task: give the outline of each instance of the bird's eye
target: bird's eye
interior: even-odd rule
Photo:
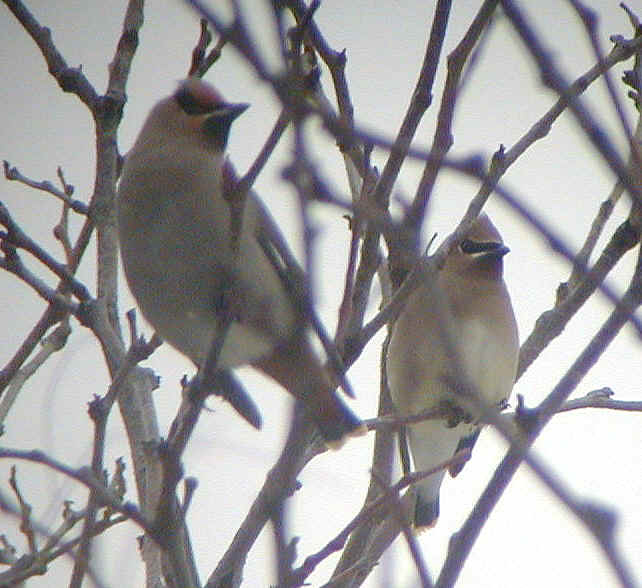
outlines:
[[[460,248],[461,252],[470,255],[492,252],[500,249],[503,247],[502,243],[491,241],[475,241],[471,239],[464,239],[460,244]]]
[[[470,239],[464,239],[460,244],[460,249],[463,253],[468,254],[474,254],[484,250],[480,248],[481,243],[476,242]]]
[[[212,112],[221,105],[210,102],[208,104],[198,100],[191,91],[186,86],[178,90],[175,96],[178,103],[184,112],[189,115],[195,116],[207,114]]]

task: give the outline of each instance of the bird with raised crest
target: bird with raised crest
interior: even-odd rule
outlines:
[[[249,364],[269,375],[303,403],[329,446],[339,446],[346,436],[365,432],[364,426],[335,392],[335,379],[330,376],[313,350],[307,336],[305,312],[291,289],[265,236],[276,226],[253,193],[249,192],[239,208],[230,179],[231,168],[224,155],[232,122],[247,109],[248,105],[227,103],[214,87],[197,78],[187,78],[172,95],[154,105],[124,163],[118,191],[118,228],[121,253],[128,285],[142,313],[163,340],[202,366],[210,348],[225,326],[217,367],[226,368]]]
[[[450,459],[461,449],[473,447],[482,428],[475,414],[462,416],[461,389],[468,386],[488,405],[502,409],[510,395],[516,375],[519,347],[517,327],[511,302],[503,277],[503,258],[509,250],[487,215],[482,214],[472,225],[467,235],[447,257],[444,265],[433,280],[426,280],[412,293],[394,325],[387,353],[387,377],[393,401],[400,415],[406,416],[449,405],[461,414],[459,418],[431,419],[407,425],[407,440],[416,470],[429,470]],[[443,469],[417,482],[413,524],[419,530],[435,525],[439,513],[439,492],[445,473]],[[449,467],[452,477],[459,473],[464,464]]]

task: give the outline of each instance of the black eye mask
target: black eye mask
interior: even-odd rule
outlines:
[[[504,248],[502,243],[491,241],[476,241],[469,239],[464,239],[460,245],[460,250],[464,253],[472,255],[491,252]]]

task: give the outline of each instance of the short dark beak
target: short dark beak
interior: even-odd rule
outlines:
[[[228,110],[230,122],[234,120],[244,112],[251,105],[248,103],[238,103],[236,104],[230,104],[226,105],[224,110]]]
[[[204,133],[210,140],[212,144],[223,150],[227,143],[230,127],[233,121],[245,111],[250,105],[246,103],[239,103],[237,104],[226,104],[220,105],[204,120],[202,128]]]
[[[510,250],[507,246],[502,244],[502,245],[498,246],[497,249],[493,250],[492,253],[498,257],[502,257],[508,253],[510,252]]]

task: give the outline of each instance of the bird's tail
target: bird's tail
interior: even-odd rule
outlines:
[[[451,429],[443,420],[428,420],[408,426],[408,439],[416,471],[432,470],[452,457],[463,433],[456,427]],[[414,513],[414,526],[419,531],[432,527],[436,524],[439,513],[439,492],[446,470],[442,468],[421,480],[415,485],[417,498]]]
[[[464,423],[450,428],[446,422],[439,420],[431,420],[409,426],[409,440],[415,466],[417,470],[427,470],[432,469],[445,462],[463,449],[472,449],[480,433],[480,427]],[[453,478],[463,469],[464,461],[439,471],[418,482],[416,486],[416,500],[414,514],[414,526],[419,531],[432,527],[436,524],[439,513],[439,493],[441,484],[447,470]]]
[[[421,532],[435,526],[439,516],[439,490],[436,495],[427,494],[420,486],[417,490],[413,523],[417,532]]]
[[[342,446],[347,437],[363,435],[368,431],[362,422],[343,401],[337,394],[329,376],[306,340],[296,336],[295,340],[283,345],[268,357],[254,363],[283,386],[296,398],[304,402],[310,416],[315,422],[328,447],[336,449]]]

